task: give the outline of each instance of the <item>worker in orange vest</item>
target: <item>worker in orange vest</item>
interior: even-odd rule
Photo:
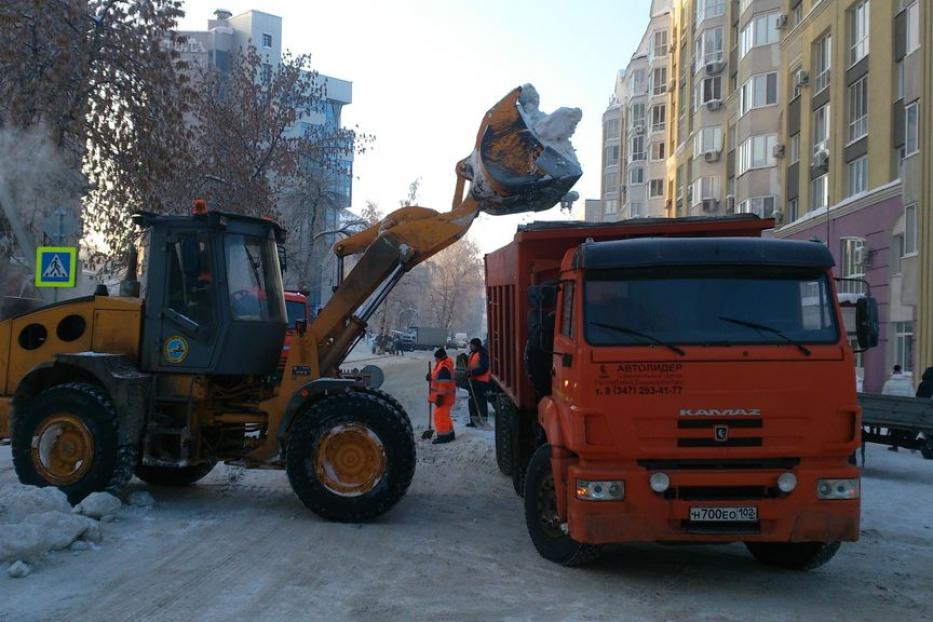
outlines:
[[[478,423],[485,426],[488,416],[488,405],[487,394],[491,379],[489,356],[480,339],[474,337],[470,342],[470,349],[471,353],[468,360],[468,377],[470,398],[469,403],[470,422],[466,426],[475,427]]]
[[[434,354],[436,364],[433,370],[426,378],[430,383],[429,402],[434,405],[434,418],[437,435],[431,444],[442,444],[451,442],[455,439],[455,435],[451,415],[451,411],[455,401],[456,387],[454,376],[454,364],[444,349],[440,348]]]

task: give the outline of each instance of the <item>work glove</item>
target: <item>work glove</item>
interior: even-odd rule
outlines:
[[[432,381],[431,380],[431,376],[429,372],[427,375],[426,373],[425,380],[428,382]]]
[[[437,397],[436,395],[434,402],[435,406],[439,407],[443,405],[444,403],[444,396],[442,395],[438,395]]]

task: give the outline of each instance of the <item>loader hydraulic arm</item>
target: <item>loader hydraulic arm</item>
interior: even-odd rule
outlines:
[[[336,244],[334,250],[339,262],[349,255],[361,255],[348,276],[339,283],[332,297],[310,326],[305,338],[314,340],[320,376],[334,376],[347,354],[365,330],[367,321],[405,273],[457,241],[465,234],[481,211],[498,215],[550,209],[567,193],[582,173],[570,147],[569,152],[553,138],[553,129],[561,120],[554,117],[571,113],[566,136],[566,146],[579,118],[579,110],[561,109],[552,115],[544,115],[537,110],[537,94],[529,84],[514,90],[486,113],[478,134],[473,154],[456,165],[457,183],[451,210],[443,213],[419,206],[404,207],[389,214],[379,223]],[[541,120],[553,122],[548,127],[552,137],[539,137],[532,125]],[[466,181],[470,181],[469,191],[465,193]]]

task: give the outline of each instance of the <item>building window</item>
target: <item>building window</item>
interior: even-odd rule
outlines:
[[[905,238],[904,234],[900,234],[892,236],[892,275],[900,275],[902,272],[902,261],[905,256]]]
[[[700,157],[708,151],[721,151],[722,147],[722,129],[719,125],[714,127],[707,127],[701,128],[694,134],[694,148],[693,157]]]
[[[650,159],[654,161],[660,161],[665,159],[665,142],[653,142],[650,146]]]
[[[777,72],[754,75],[747,81],[743,85],[740,92],[740,117],[752,109],[777,104]]]
[[[630,80],[630,83],[632,94],[642,94],[645,90],[645,77],[644,70],[640,69],[633,70]]]
[[[816,41],[813,47],[813,71],[815,87],[814,93],[818,93],[828,87],[830,82],[830,77],[832,46],[831,35],[827,34]]]
[[[790,137],[789,144],[789,163],[792,164],[798,163],[800,158],[800,134],[798,133]]]
[[[865,76],[853,84],[849,88],[849,119],[848,138],[849,142],[853,142],[867,135],[868,131],[868,77]]]
[[[272,48],[272,35],[265,32],[262,36],[262,44],[263,48]]]
[[[605,158],[606,166],[610,166],[618,164],[620,152],[620,149],[618,145],[612,146],[607,146],[605,152]]]
[[[640,161],[646,159],[645,142],[645,136],[636,136],[632,138],[631,161]]]
[[[744,57],[752,48],[777,43],[780,37],[780,31],[778,28],[778,21],[781,15],[780,11],[754,15],[742,31],[740,35],[740,58]]]
[[[709,29],[703,31],[696,42],[695,62],[697,63],[696,70],[702,70],[707,63],[719,62],[723,60],[723,27],[717,27]]]
[[[737,208],[737,213],[755,214],[762,218],[769,218],[773,215],[774,209],[774,197],[769,196],[763,197],[754,197],[740,202]]]
[[[261,66],[261,74],[260,78],[263,83],[267,84],[271,82],[272,74],[272,69],[271,65],[267,63],[263,63]]]
[[[914,2],[907,8],[906,29],[907,36],[906,49],[906,53],[911,53],[920,48],[920,11],[919,2]]]
[[[895,345],[894,360],[895,364],[900,365],[904,373],[912,373],[913,369],[913,322],[894,322]]]
[[[917,253],[918,234],[917,229],[917,204],[913,204],[905,207],[905,223],[904,246],[904,253],[906,257]]]
[[[619,119],[610,119],[605,122],[604,128],[605,136],[609,140],[618,138],[620,134],[620,124]]]
[[[785,220],[786,223],[791,223],[797,220],[799,216],[799,206],[798,199],[796,197],[787,201],[787,212]]]
[[[864,270],[862,261],[864,250],[864,240],[860,238],[843,238],[841,241],[841,254],[842,258],[841,267],[841,278],[854,279],[864,278]],[[859,283],[843,282],[839,282],[839,291],[849,293],[861,292],[863,286]]]
[[[848,164],[848,196],[852,196],[867,191],[868,187],[868,161],[867,156],[862,156]]]
[[[904,145],[905,153],[905,157],[909,157],[919,151],[919,108],[916,101],[905,107],[905,140]]]
[[[774,147],[777,143],[777,134],[752,136],[739,145],[737,166],[738,168],[737,175],[741,175],[752,169],[770,167],[775,165],[775,160],[773,152]]]
[[[709,199],[720,200],[720,178],[717,176],[706,176],[697,178],[692,185],[692,199],[694,204],[698,204],[705,200]]]
[[[653,53],[654,57],[662,57],[667,55],[668,51],[668,34],[667,30],[662,30],[654,32]]]
[[[667,90],[667,67],[660,67],[654,69],[651,76],[652,84],[652,93],[656,95],[664,94]]]
[[[799,2],[796,7],[792,10],[790,19],[792,27],[798,25],[802,20],[803,13],[802,12],[802,7],[803,3]]]
[[[895,101],[903,99],[905,96],[905,72],[903,60],[896,62],[895,67],[896,93]]]
[[[629,172],[630,182],[632,184],[644,184],[644,168],[639,166],[630,168]]]
[[[869,14],[869,0],[863,0],[852,7],[848,13],[850,40],[849,64],[853,65],[869,54],[869,31],[870,27]]]
[[[641,103],[636,103],[632,105],[630,114],[631,128],[636,128],[640,126],[644,127],[645,113],[645,104]]]
[[[697,81],[695,89],[695,110],[706,104],[712,101],[722,102],[721,81],[721,76],[710,77]]]
[[[634,202],[629,203],[629,212],[631,218],[636,218],[642,216],[642,206],[641,202],[636,202],[632,201]]]
[[[666,105],[660,104],[661,105],[656,105],[651,108],[651,132],[660,132],[666,130]]]
[[[614,172],[604,173],[603,180],[603,194],[610,192],[615,192],[618,188],[618,173]]]
[[[664,196],[664,179],[651,179],[649,183],[649,198],[656,198]]]
[[[811,181],[811,210],[823,209],[828,207],[829,203],[829,191],[828,174],[825,174]]]
[[[828,148],[829,141],[830,121],[830,104],[827,104],[813,112],[813,150],[814,154],[824,149]]]
[[[696,0],[695,9],[695,24],[699,24],[706,19],[721,16],[725,13],[725,0]]]
[[[790,100],[800,96],[802,87],[799,83],[797,78],[802,68],[800,65],[795,65],[789,75],[789,83],[791,86],[791,93]]]

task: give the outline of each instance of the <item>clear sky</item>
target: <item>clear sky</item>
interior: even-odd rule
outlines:
[[[474,0],[465,3],[442,0],[345,0],[326,2],[298,0],[186,0],[182,29],[204,29],[213,11],[221,6],[236,14],[253,8],[283,17],[283,49],[312,54],[313,67],[322,73],[353,82],[353,103],[344,109],[343,123],[375,136],[373,150],[356,158],[352,209],[360,210],[368,199],[376,202],[384,212],[396,208],[413,178],[422,178],[420,204],[440,210],[448,210],[455,185],[454,164],[471,152],[482,114],[514,87],[530,81],[541,94],[541,109],[547,113],[560,106],[580,107],[584,114],[573,140],[585,173],[575,188],[582,197],[574,213],[582,215],[584,198],[599,198],[601,118],[612,92],[616,70],[626,65],[647,26],[650,0]],[[519,221],[558,217],[556,208],[545,215],[510,217],[481,216],[470,235],[487,252],[509,242]]]

